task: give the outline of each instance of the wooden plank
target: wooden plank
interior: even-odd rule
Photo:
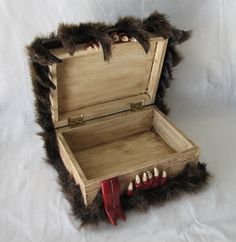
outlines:
[[[65,140],[62,134],[57,134],[59,148],[60,154],[62,158],[64,164],[69,173],[72,175],[77,185],[81,186],[80,187],[81,192],[85,202],[86,202],[86,196],[87,196],[85,188],[85,184],[87,180],[87,179],[85,176],[71,150]]]
[[[84,125],[79,126],[72,128],[68,128],[60,129],[62,133],[68,144],[73,152],[75,152],[97,145],[112,142],[112,141],[128,137],[135,134],[146,131],[150,131],[152,127],[153,112],[153,108],[146,108],[142,111],[138,112],[127,112],[120,114],[113,115],[103,118],[97,119],[93,121],[89,121]]]
[[[127,44],[121,44],[117,46],[113,46],[113,59],[109,62],[103,61],[103,57],[101,52],[91,53],[89,55],[73,57],[63,60],[63,62],[57,65],[58,92],[59,112],[63,113],[81,109],[90,106],[102,103],[108,103],[114,100],[118,100],[146,92],[145,91],[152,63],[154,49],[152,47],[148,55],[144,52],[139,44],[135,43],[129,43]]]
[[[164,140],[175,150],[178,152],[180,152],[184,150],[191,149],[192,147],[196,147],[199,149],[193,142],[188,138],[187,138],[185,134],[177,128],[174,124],[170,122],[166,116],[162,113],[160,111],[158,108],[154,107],[155,111],[154,112],[153,126],[156,132],[161,135]]]
[[[166,49],[167,47],[168,39],[162,39],[164,40],[157,41],[155,50],[154,55],[153,63],[147,88],[147,93],[151,98],[153,104],[155,102],[155,98],[158,86],[161,73],[164,60],[165,56]]]
[[[143,105],[147,105],[151,104],[151,100],[149,96],[146,94],[141,94],[135,96],[122,99],[109,102],[110,103],[104,103],[88,107],[78,110],[70,112],[67,112],[60,115],[61,120],[55,123],[53,127],[57,128],[69,125],[68,124],[68,120],[69,116],[71,118],[81,116],[79,115],[84,114],[84,120],[86,121],[94,119],[98,117],[101,117],[121,112],[125,110],[129,110],[130,108],[130,104],[132,103],[136,103],[142,101]]]
[[[98,145],[82,150],[80,150],[74,154],[78,161],[80,166],[89,180],[93,179],[100,178],[118,171],[132,171],[134,166],[135,166],[149,162],[152,160],[160,161],[167,156],[174,153],[174,152],[163,140],[160,136],[151,131],[144,131],[134,135],[111,142]]]
[[[70,166],[71,168],[75,168],[77,172],[79,175],[78,180],[79,182],[84,181],[88,180],[87,179],[84,174],[82,170],[78,164],[78,163],[73,153],[67,143],[65,139],[62,134],[58,134],[58,138],[64,148],[63,149],[64,153],[66,153],[70,159],[68,159],[68,162],[70,162]]]

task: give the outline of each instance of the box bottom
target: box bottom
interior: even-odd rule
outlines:
[[[76,158],[79,162],[80,166],[84,172],[87,179],[92,179],[102,177],[116,172],[133,169],[135,167],[141,164],[144,164],[152,160],[157,162],[163,159],[169,155],[176,152],[157,134],[153,131],[144,131],[112,142],[98,145],[74,153]]]

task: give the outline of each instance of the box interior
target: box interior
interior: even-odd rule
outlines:
[[[128,111],[118,114],[109,116],[105,118],[100,118],[95,121],[89,121],[84,125],[72,128],[67,128],[61,133],[67,143],[69,148],[76,159],[86,178],[89,180],[100,178],[117,172],[121,172],[132,170],[142,164],[154,162],[158,165],[158,161],[162,161],[170,156],[179,152],[185,151],[193,147],[193,144],[188,140],[166,120],[164,116],[153,106],[148,106],[137,112],[132,112]]]

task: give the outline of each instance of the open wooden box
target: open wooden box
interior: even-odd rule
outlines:
[[[156,167],[161,170],[166,170],[169,176],[174,176],[181,172],[188,162],[197,163],[199,156],[199,148],[187,138],[153,105],[157,89],[168,40],[158,37],[152,37],[150,42],[151,46],[147,55],[140,45],[134,42],[120,43],[112,45],[112,59],[108,62],[104,62],[102,51],[93,50],[89,51],[84,49],[84,45],[79,45],[74,55],[70,56],[63,48],[52,50],[51,53],[64,61],[59,64],[52,65],[50,70],[52,79],[56,87],[51,93],[51,101],[54,125],[56,129],[61,156],[67,169],[73,176],[76,182],[80,186],[85,205],[91,204],[100,188],[100,182],[109,178],[118,177],[121,185],[121,191],[124,191],[136,175]]]

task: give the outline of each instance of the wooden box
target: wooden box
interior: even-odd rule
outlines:
[[[73,176],[76,182],[80,186],[85,205],[91,204],[100,188],[100,182],[109,178],[118,177],[121,185],[121,191],[124,191],[136,175],[156,167],[161,170],[166,170],[168,176],[174,176],[181,172],[187,163],[197,163],[199,156],[199,148],[172,124],[168,120],[154,105],[155,98],[168,40],[159,37],[151,36],[150,49],[147,55],[140,45],[134,42],[112,44],[112,59],[108,62],[104,62],[102,51],[90,50],[85,50],[83,45],[79,45],[74,55],[70,56],[63,48],[51,50],[52,54],[62,59],[62,63],[52,65],[50,69],[52,79],[56,87],[51,93],[51,100],[54,126],[56,130],[61,157],[67,169]]]

